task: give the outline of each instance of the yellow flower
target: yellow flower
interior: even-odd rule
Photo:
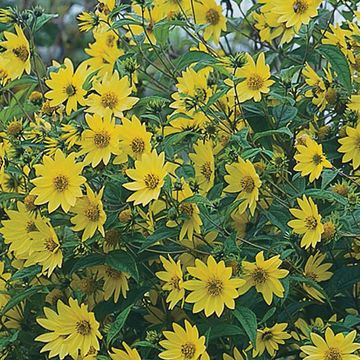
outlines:
[[[201,194],[205,194],[212,188],[214,184],[215,170],[215,163],[214,159],[212,141],[207,141],[205,142],[199,141],[193,146],[195,153],[188,155],[194,164],[195,172],[195,179],[198,186],[199,184],[200,192]]]
[[[215,312],[218,317],[223,313],[225,307],[232,309],[236,308],[234,299],[239,296],[237,290],[240,286],[244,285],[245,281],[237,278],[232,278],[232,267],[226,267],[224,261],[217,263],[213,257],[209,256],[206,264],[197,258],[195,261],[195,267],[188,267],[187,269],[188,273],[197,279],[189,280],[184,283],[184,288],[192,292],[186,297],[185,301],[189,303],[194,303],[193,313],[197,313],[204,310],[206,318]]]
[[[266,303],[269,305],[273,302],[273,294],[281,298],[284,296],[284,288],[279,279],[285,278],[288,274],[288,271],[284,269],[279,269],[282,263],[279,255],[274,256],[267,260],[265,260],[263,250],[256,255],[255,262],[242,261],[243,278],[246,282],[238,289],[239,295],[246,293],[250,288],[254,286],[257,292],[261,293]]]
[[[95,14],[87,12],[81,12],[77,17],[78,22],[79,20],[79,30],[83,32],[91,31],[92,30],[96,28],[99,24],[99,18]]]
[[[119,125],[119,129],[120,149],[117,156],[114,160],[114,164],[124,163],[128,161],[128,156],[135,160],[140,160],[143,154],[151,152],[151,141],[152,133],[147,131],[145,124],[142,124],[138,118],[134,114],[130,120],[124,118],[121,120],[123,125]]]
[[[49,220],[38,217],[35,220],[35,230],[29,233],[31,240],[30,249],[29,254],[24,266],[30,266],[36,264],[42,265],[42,273],[47,275],[49,278],[56,267],[61,268],[63,259],[62,253],[57,235]]]
[[[5,263],[1,261],[0,262],[0,292],[1,290],[0,297],[0,310],[2,307],[6,305],[10,298],[10,295],[7,294],[8,282],[12,276],[11,273],[7,273],[3,271],[5,271]]]
[[[80,307],[77,300],[69,298],[69,305],[64,304],[60,299],[57,304],[57,312],[48,308],[44,308],[45,318],[38,318],[37,321],[42,327],[50,331],[37,337],[35,340],[47,343],[40,352],[50,351],[49,357],[53,357],[59,354],[61,359],[69,354],[73,357],[78,356],[78,350],[83,354],[87,354],[91,348],[96,351],[100,348],[98,339],[103,338],[99,331],[99,324],[96,320],[93,312],[89,312],[87,306],[83,303]]]
[[[160,194],[161,189],[164,184],[164,179],[167,174],[167,163],[164,164],[165,160],[165,153],[158,155],[155,150],[152,153],[144,154],[140,160],[135,161],[135,169],[130,169],[126,170],[126,174],[134,181],[123,185],[127,190],[136,191],[126,200],[129,202],[133,201],[135,206],[141,204],[145,206],[152,200],[157,200]]]
[[[347,107],[351,110],[355,111],[360,112],[360,95],[352,95],[350,99],[350,103],[348,103]]]
[[[304,194],[303,199],[299,198],[297,200],[300,209],[290,209],[291,214],[297,219],[295,220],[288,221],[288,225],[293,228],[293,231],[297,234],[303,235],[302,237],[300,246],[308,249],[311,245],[311,247],[315,248],[317,243],[321,241],[321,235],[324,231],[323,223],[322,225],[321,220],[321,216],[318,212],[317,205],[313,201],[311,197],[307,198]]]
[[[355,171],[360,165],[360,121],[356,128],[354,128],[347,126],[346,131],[347,136],[338,140],[341,146],[338,151],[345,154],[342,159],[343,163],[352,161],[352,166]]]
[[[356,355],[353,353],[360,348],[360,344],[354,342],[355,338],[357,334],[355,329],[346,335],[339,333],[335,335],[331,328],[327,328],[325,331],[325,339],[319,335],[315,333],[311,333],[310,337],[314,345],[310,345],[302,346],[301,349],[306,355],[304,360],[320,359],[318,360],[356,360],[360,358]]]
[[[231,95],[235,95],[239,102],[244,102],[248,100],[252,99],[258,103],[261,99],[263,94],[267,94],[270,90],[270,88],[274,81],[269,79],[271,75],[269,66],[265,62],[265,57],[264,53],[261,53],[258,58],[256,63],[250,55],[246,53],[247,62],[244,66],[236,70],[235,77],[242,78],[246,79],[236,85],[236,92],[233,88],[229,91]],[[225,81],[227,84],[231,85],[231,82]]]
[[[177,15],[178,14],[185,15],[183,14],[190,15],[191,15],[191,0],[155,0],[155,6],[161,10],[164,15],[164,17],[171,18]]]
[[[288,325],[287,323],[279,323],[274,325],[274,326],[270,328],[266,327],[260,330],[257,330],[256,345],[253,351],[253,358],[263,354],[266,350],[272,358],[278,349],[280,345],[286,344],[284,340],[291,338],[291,335],[284,331]]]
[[[247,359],[246,355],[243,356],[239,350],[235,347],[233,351],[233,355],[231,356],[227,354],[224,353],[223,356],[223,360],[243,360]]]
[[[308,137],[306,140],[306,145],[297,145],[296,148],[298,152],[294,157],[298,163],[294,168],[295,171],[300,171],[302,176],[309,175],[309,181],[312,182],[320,177],[323,168],[332,168],[332,164],[328,161],[323,153],[322,146],[321,144],[317,144],[314,140]]]
[[[86,196],[81,196],[83,197],[77,199],[75,206],[70,210],[76,214],[70,220],[73,225],[74,223],[73,231],[80,231],[84,230],[82,237],[82,242],[90,238],[94,235],[97,229],[104,237],[105,235],[103,224],[104,225],[106,221],[106,214],[103,209],[103,205],[101,199],[103,195],[103,187],[98,194],[94,193],[92,189],[87,185],[86,186],[87,192]]]
[[[30,250],[30,232],[36,230],[35,223],[35,214],[31,213],[27,211],[25,205],[19,201],[17,204],[17,210],[5,209],[8,219],[2,221],[1,223],[3,227],[0,228],[0,232],[3,236],[5,244],[10,244],[9,251],[14,253],[15,258],[27,258]]]
[[[157,277],[164,282],[162,289],[169,292],[166,301],[169,305],[169,309],[172,310],[179,301],[183,300],[185,294],[185,290],[183,286],[183,275],[181,267],[180,261],[175,262],[168,254],[168,260],[164,257],[160,255],[160,259],[165,270],[156,272]]]
[[[77,111],[78,104],[85,105],[85,96],[87,92],[83,87],[86,79],[89,74],[86,63],[81,63],[74,73],[74,67],[72,62],[68,57],[64,61],[64,66],[59,68],[58,72],[50,72],[50,79],[46,81],[46,85],[51,89],[45,95],[50,101],[50,106],[55,107],[65,103],[66,101],[66,114],[68,115],[73,111]]]
[[[5,86],[6,84],[10,79],[10,74],[8,68],[8,62],[9,62],[4,55],[0,54],[0,85]]]
[[[115,119],[108,114],[103,119],[99,114],[89,115],[85,116],[89,129],[84,130],[81,137],[81,148],[79,155],[86,154],[84,161],[84,164],[91,164],[94,169],[101,161],[106,165],[109,163],[111,154],[115,154],[118,152],[119,142],[119,133],[118,126],[115,122]]]
[[[225,166],[227,173],[224,178],[228,185],[224,190],[226,192],[235,193],[239,193],[237,199],[242,201],[239,207],[239,213],[241,214],[245,212],[248,207],[252,216],[254,215],[256,204],[259,198],[259,189],[261,185],[261,180],[257,174],[253,164],[248,160],[245,161],[239,157],[237,162],[226,166]]]
[[[67,213],[71,207],[75,205],[77,198],[82,196],[82,194],[80,186],[86,182],[86,179],[80,175],[83,167],[82,163],[76,163],[75,161],[76,153],[71,153],[67,158],[65,155],[59,148],[53,158],[46,156],[43,157],[43,163],[34,165],[38,177],[32,180],[32,181],[35,186],[30,193],[32,195],[36,195],[35,205],[39,205],[48,203],[48,211],[52,212],[60,206]]]
[[[226,31],[226,24],[227,20],[222,11],[222,6],[217,4],[215,0],[203,0],[200,2],[195,2],[195,15],[196,23],[201,25],[205,24],[207,25],[204,31],[204,38],[206,41],[213,40],[215,44],[218,44],[221,36],[221,31]]]
[[[141,360],[141,358],[137,350],[130,347],[124,342],[122,342],[122,345],[125,350],[115,349],[117,348],[112,348],[112,353],[110,353],[110,355],[111,359],[116,360]]]
[[[332,263],[322,263],[325,259],[325,254],[321,254],[319,251],[315,254],[310,256],[307,261],[305,265],[304,273],[305,277],[309,278],[316,282],[320,282],[328,280],[332,277],[333,273],[328,270],[332,267]],[[310,296],[319,301],[323,302],[324,297],[320,291],[308,284],[303,284],[304,289]]]
[[[118,271],[108,266],[101,266],[99,270],[99,274],[104,280],[104,299],[107,300],[114,296],[114,302],[117,303],[121,292],[123,298],[126,298],[127,291],[129,290],[128,281],[130,275],[126,273]]]
[[[128,77],[126,76],[120,79],[117,70],[112,74],[108,74],[100,81],[93,81],[93,88],[96,93],[91,93],[88,97],[86,101],[87,108],[86,111],[92,113],[105,117],[113,115],[117,117],[122,117],[124,111],[132,108],[137,102],[139,98],[130,97],[132,90],[129,83]]]
[[[197,328],[195,325],[193,326],[185,319],[185,329],[179,325],[173,322],[173,331],[163,331],[163,335],[165,336],[166,340],[160,341],[160,344],[165,350],[159,354],[159,358],[168,360],[172,359],[187,360],[193,360],[204,359],[204,354],[206,353],[205,340],[204,336],[199,337],[199,333]]]
[[[0,46],[6,50],[2,55],[6,61],[7,71],[11,79],[16,79],[21,77],[25,71],[29,75],[31,70],[30,55],[30,48],[28,40],[27,40],[21,27],[15,24],[15,28],[16,34],[9,32],[5,31],[3,34],[6,40],[0,42]]]

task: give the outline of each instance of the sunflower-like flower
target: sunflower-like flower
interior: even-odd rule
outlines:
[[[265,57],[264,53],[261,53],[258,58],[256,64],[250,54],[246,54],[246,58],[247,62],[244,66],[236,70],[235,75],[239,78],[243,78],[245,79],[236,85],[236,92],[233,87],[230,91],[230,95],[235,95],[237,100],[240,102],[244,102],[248,100],[252,99],[258,103],[261,99],[263,94],[267,94],[270,90],[270,88],[274,81],[270,79],[271,75],[270,71],[270,67],[265,62]],[[232,81],[225,81],[228,85],[232,85]]]
[[[235,347],[233,350],[233,352],[232,356],[224,353],[223,356],[223,360],[243,360],[247,359],[246,354],[243,356],[241,352]]]
[[[261,185],[261,181],[257,173],[253,164],[248,160],[244,161],[243,159],[239,158],[237,162],[226,166],[226,170],[228,174],[224,178],[228,185],[224,190],[226,192],[235,193],[239,193],[237,199],[243,200],[242,201],[239,207],[239,213],[241,214],[245,212],[248,207],[251,214],[254,215],[256,204],[258,200],[259,196],[259,189]]]
[[[209,359],[206,351],[205,340],[204,336],[199,337],[199,333],[197,327],[192,325],[185,319],[185,328],[173,322],[173,331],[163,331],[163,335],[167,339],[160,341],[160,344],[165,350],[159,354],[159,358],[169,360],[167,359],[196,360],[205,360]]]
[[[93,81],[93,88],[95,92],[89,95],[86,101],[87,108],[86,111],[92,113],[99,115],[103,117],[110,116],[123,117],[123,112],[130,109],[138,102],[139,98],[128,96],[131,94],[132,90],[129,83],[128,77],[124,77],[120,79],[117,70],[113,74],[105,76],[101,81]]]
[[[39,205],[48,203],[48,211],[52,212],[60,206],[67,213],[71,207],[75,205],[77,198],[82,196],[82,192],[80,186],[86,182],[86,179],[81,175],[83,164],[75,162],[76,154],[72,152],[67,158],[65,155],[59,148],[53,158],[46,156],[43,157],[43,163],[34,165],[38,177],[32,180],[35,187],[30,193],[32,195],[36,195],[37,197],[34,202],[35,205]]]
[[[355,171],[360,165],[360,121],[356,128],[354,128],[347,126],[346,131],[347,136],[338,140],[341,145],[338,151],[344,154],[342,161],[344,163],[352,161],[352,166]]]
[[[57,304],[57,312],[49,308],[44,308],[45,318],[38,318],[37,321],[41,326],[50,331],[39,336],[34,340],[47,343],[40,352],[50,351],[49,356],[52,357],[58,355],[62,358],[69,354],[74,358],[78,358],[78,353],[87,354],[92,349],[99,350],[99,340],[102,336],[99,330],[99,325],[93,312],[89,312],[87,306],[84,304],[79,305],[78,301],[70,297],[68,305],[64,304],[60,299]]]
[[[328,270],[332,267],[332,263],[323,263],[325,259],[325,254],[321,254],[319,251],[315,254],[310,256],[307,261],[305,265],[304,272],[304,276],[316,282],[320,282],[329,280],[332,277],[333,273]],[[318,290],[310,285],[304,283],[303,286],[304,290],[313,298],[323,303],[324,298],[323,294]]]
[[[243,273],[242,277],[246,282],[238,289],[239,295],[246,293],[251,287],[255,287],[256,291],[262,294],[265,301],[269,306],[272,303],[274,294],[281,298],[284,296],[284,288],[280,280],[288,275],[288,270],[280,269],[282,262],[279,255],[274,256],[267,260],[265,260],[263,250],[255,256],[255,263],[244,261],[242,263],[242,267]]]
[[[96,14],[89,12],[81,12],[77,17],[78,22],[79,20],[79,30],[83,32],[92,31],[90,30],[96,29],[96,27],[100,24],[99,19],[99,18]]]
[[[164,271],[158,271],[156,274],[157,277],[164,282],[162,289],[169,292],[166,301],[169,305],[169,310],[172,310],[179,301],[183,300],[185,294],[185,290],[183,286],[183,274],[180,261],[175,262],[169,255],[167,260],[164,256],[160,256],[160,259],[164,268]]]
[[[328,161],[323,153],[322,146],[309,137],[305,141],[306,145],[297,145],[296,148],[298,152],[294,157],[298,163],[294,168],[295,171],[300,171],[302,176],[309,175],[309,181],[312,182],[320,177],[323,168],[332,168],[332,164]]]
[[[50,106],[55,107],[66,103],[66,112],[68,116],[72,111],[76,111],[78,107],[78,104],[85,105],[85,97],[87,92],[84,88],[84,85],[89,73],[86,63],[81,63],[74,73],[74,67],[72,62],[69,58],[65,58],[63,67],[60,67],[58,71],[50,73],[50,79],[46,81],[46,85],[51,89],[44,95],[50,100]]]
[[[115,348],[112,348],[112,353],[109,354],[112,360],[141,360],[141,358],[137,350],[129,346],[124,342],[122,342],[122,347],[123,345],[124,350],[119,349]]]
[[[279,323],[270,328],[266,327],[260,330],[257,330],[256,345],[253,351],[253,356],[256,357],[263,354],[266,350],[272,358],[275,354],[278,349],[279,351],[279,345],[285,344],[285,340],[291,338],[291,335],[284,331],[288,325],[287,323]]]
[[[103,195],[103,188],[96,194],[87,184],[86,187],[87,192],[85,196],[78,198],[75,205],[71,210],[75,214],[70,220],[73,225],[74,223],[73,231],[80,231],[84,230],[82,236],[82,242],[90,238],[94,235],[97,229],[103,236],[105,236],[104,225],[106,221],[106,214],[103,208],[103,205],[101,200]]]
[[[81,137],[81,148],[79,155],[86,154],[84,161],[84,164],[90,164],[95,168],[101,161],[106,165],[109,163],[111,155],[118,153],[119,143],[119,135],[118,126],[115,122],[115,119],[109,114],[102,118],[101,116],[97,114],[92,115],[87,114],[86,119],[89,129],[84,130]]]
[[[354,354],[360,348],[360,344],[355,342],[354,341],[357,334],[355,329],[346,335],[339,333],[335,335],[330,327],[325,330],[325,338],[315,333],[310,334],[311,339],[314,345],[306,345],[301,347],[301,351],[306,354],[304,360],[310,360],[314,359],[325,360],[331,359],[338,360],[356,360],[359,358],[358,355]]]
[[[164,184],[164,179],[167,174],[167,168],[168,166],[165,162],[165,154],[163,153],[158,155],[155,150],[152,153],[144,154],[140,160],[135,161],[135,169],[130,169],[126,170],[126,174],[134,181],[123,185],[127,190],[136,191],[126,200],[129,202],[133,201],[135,205],[147,205],[150,201],[158,199],[161,189]]]
[[[311,197],[307,198],[304,194],[302,199],[298,197],[297,201],[300,209],[294,208],[290,209],[291,214],[297,219],[295,220],[288,221],[288,225],[293,228],[293,230],[296,234],[303,235],[301,241],[300,246],[306,249],[310,247],[315,248],[317,243],[321,241],[321,235],[324,231],[323,223],[322,225],[321,220],[321,216],[318,212],[317,206],[314,202]]]
[[[232,267],[226,267],[224,261],[216,262],[212,256],[209,256],[206,264],[197,258],[195,261],[195,267],[188,267],[187,270],[195,279],[184,282],[184,288],[192,292],[186,297],[185,301],[189,303],[194,303],[193,312],[197,313],[204,310],[206,318],[215,313],[218,317],[222,314],[225,308],[234,309],[235,307],[235,300],[239,295],[237,289],[240,287],[245,285],[245,280],[237,278],[232,278]]]
[[[2,57],[6,60],[6,64],[7,72],[11,79],[16,79],[21,77],[25,71],[28,74],[30,74],[31,68],[31,64],[30,60],[31,56],[29,43],[22,29],[19,25],[15,24],[15,30],[16,34],[11,33],[6,31],[3,33],[5,40],[0,42],[0,46],[6,50],[2,53]]]

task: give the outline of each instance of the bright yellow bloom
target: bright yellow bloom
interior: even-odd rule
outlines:
[[[348,109],[355,111],[360,112],[360,95],[352,95],[350,99],[350,103],[347,104]]]
[[[10,74],[8,68],[8,64],[9,60],[2,54],[0,52],[0,85],[5,86],[10,79]]]
[[[35,230],[29,233],[31,240],[30,249],[29,254],[24,266],[30,266],[36,264],[42,265],[42,273],[50,277],[50,276],[56,267],[61,268],[63,259],[62,253],[57,235],[49,220],[38,217],[35,220]]]
[[[79,20],[79,30],[83,32],[91,31],[92,30],[96,28],[99,24],[99,20],[98,16],[93,13],[85,12],[81,12],[77,17],[78,22]]]
[[[115,122],[115,119],[108,115],[103,118],[97,114],[91,115],[87,114],[85,118],[89,128],[84,130],[81,137],[81,148],[79,155],[87,154],[85,155],[84,164],[91,164],[94,169],[101,161],[106,165],[109,163],[111,155],[118,153],[119,141],[119,133],[118,126]]]
[[[213,150],[212,141],[208,141],[204,142],[199,140],[193,147],[195,152],[189,155],[190,158],[194,164],[195,172],[195,178],[196,182],[199,187],[201,194],[205,194],[212,188],[214,184],[215,170],[215,164]]]
[[[5,31],[3,35],[5,39],[4,41],[0,42],[0,46],[6,50],[2,55],[6,61],[6,65],[8,74],[11,79],[16,79],[21,77],[25,71],[29,75],[31,70],[30,55],[30,48],[28,40],[27,40],[21,27],[15,24],[15,28],[16,34],[9,32]]]
[[[203,359],[205,360],[204,356],[206,352],[205,340],[204,336],[199,337],[199,333],[197,328],[195,325],[193,326],[185,319],[185,329],[179,325],[173,322],[173,331],[163,331],[163,335],[165,336],[166,340],[160,341],[160,344],[165,350],[159,354],[159,358],[167,360],[175,359],[182,360],[194,360]]]
[[[87,354],[91,348],[98,351],[100,347],[98,339],[102,338],[99,328],[99,324],[96,320],[93,312],[89,312],[87,307],[84,303],[79,306],[77,299],[69,298],[69,305],[64,304],[60,299],[57,304],[57,312],[48,308],[44,308],[45,318],[38,318],[37,321],[41,326],[50,331],[37,337],[35,340],[47,343],[40,352],[50,351],[50,358],[58,355],[62,358],[69,354],[73,357],[77,356],[79,351],[83,354]]]
[[[80,186],[86,182],[86,179],[80,175],[82,171],[83,165],[75,162],[76,153],[71,153],[67,158],[65,155],[59,148],[53,158],[46,156],[43,157],[43,163],[34,165],[38,177],[33,180],[32,181],[35,187],[30,193],[32,195],[36,195],[35,205],[39,205],[48,203],[48,211],[52,212],[60,206],[67,213],[71,207],[75,205],[77,198],[82,196],[82,194]]]
[[[128,96],[131,94],[132,90],[129,83],[128,77],[124,77],[120,79],[117,70],[112,74],[108,74],[100,81],[93,81],[93,88],[96,93],[91,93],[88,97],[86,101],[87,108],[86,111],[92,113],[105,117],[110,116],[122,117],[124,111],[131,109],[137,102],[138,98]]]
[[[114,160],[114,164],[124,163],[128,161],[128,156],[135,160],[140,160],[144,153],[151,153],[151,143],[152,133],[147,131],[145,124],[142,124],[138,118],[134,114],[131,119],[131,120],[124,118],[121,120],[123,125],[119,125],[119,129],[120,149],[117,156]]]
[[[7,294],[7,284],[11,277],[11,273],[6,273],[5,270],[5,263],[1,261],[0,262],[0,292],[1,290],[0,297],[0,309],[4,307],[9,300],[10,299],[10,295]]]
[[[243,360],[247,359],[246,355],[243,356],[239,350],[235,347],[233,351],[233,355],[231,356],[227,354],[224,353],[223,356],[223,360]]]
[[[216,262],[212,256],[209,256],[206,264],[197,258],[195,261],[195,267],[188,267],[187,270],[189,274],[197,279],[189,280],[184,283],[184,288],[192,292],[186,297],[185,301],[189,303],[194,303],[193,313],[197,313],[204,310],[206,318],[215,313],[218,317],[223,313],[225,306],[231,309],[235,309],[235,299],[239,296],[237,289],[245,284],[244,280],[237,278],[232,278],[232,267],[226,267],[224,261]]]
[[[306,140],[306,145],[301,144],[296,146],[298,153],[294,157],[298,163],[294,168],[295,171],[300,171],[302,176],[309,175],[309,181],[312,182],[320,177],[323,168],[332,168],[332,164],[328,161],[323,153],[322,146],[312,139],[309,136]]]
[[[117,348],[112,348],[112,353],[109,354],[112,360],[141,360],[141,358],[137,350],[130,347],[124,342],[122,342],[122,347],[123,345],[124,350],[116,349]]]
[[[72,111],[76,111],[79,104],[83,106],[85,105],[85,97],[87,92],[83,87],[86,79],[89,73],[86,63],[81,63],[74,73],[74,67],[72,62],[68,57],[64,61],[64,66],[59,68],[58,72],[50,72],[50,79],[46,81],[46,85],[51,89],[44,95],[50,100],[50,106],[55,107],[60,105],[66,103],[66,112],[68,116]]]
[[[300,209],[290,209],[291,214],[297,219],[295,220],[288,221],[288,225],[293,228],[293,231],[297,234],[303,235],[302,237],[300,246],[306,249],[310,247],[315,248],[317,243],[321,241],[321,235],[324,231],[323,223],[322,225],[321,220],[321,216],[318,212],[317,205],[313,201],[311,197],[307,198],[304,194],[303,199],[299,198],[297,200]]]
[[[265,56],[262,52],[258,57],[256,64],[251,55],[246,54],[247,63],[242,67],[236,70],[236,77],[245,79],[236,85],[236,93],[233,87],[230,91],[230,95],[235,95],[239,102],[244,102],[248,100],[252,99],[258,103],[261,99],[263,94],[267,94],[270,90],[270,88],[274,81],[270,79],[271,75],[270,71],[270,67],[265,62]],[[231,82],[225,81],[227,84],[231,85]]]
[[[172,310],[179,301],[183,300],[185,294],[185,290],[183,286],[183,274],[180,261],[175,262],[168,254],[168,261],[164,256],[159,256],[165,271],[159,271],[155,273],[157,277],[164,282],[162,289],[169,292],[166,301],[169,305],[169,309]]]
[[[238,289],[239,295],[246,293],[251,287],[255,287],[256,291],[262,294],[265,301],[269,306],[272,303],[274,294],[282,299],[284,295],[284,288],[279,279],[285,278],[288,274],[288,271],[284,269],[279,269],[282,263],[279,255],[274,256],[267,260],[265,260],[263,250],[256,255],[255,262],[242,261],[242,267],[243,273],[242,277],[246,282]]]
[[[161,189],[164,184],[164,179],[167,174],[167,170],[168,166],[165,162],[165,154],[163,153],[158,155],[155,150],[149,154],[144,154],[140,160],[135,161],[135,169],[130,169],[126,170],[126,174],[134,181],[123,185],[127,190],[136,191],[126,200],[129,202],[133,201],[135,206],[141,204],[145,206],[152,200],[158,199]]]
[[[360,349],[360,344],[354,342],[357,334],[355,329],[346,335],[339,333],[335,335],[331,328],[327,328],[325,331],[325,339],[319,335],[312,332],[310,336],[314,346],[310,345],[302,346],[301,349],[306,355],[304,360],[310,360],[314,359],[319,360],[358,360],[359,356],[355,354],[356,350]]]
[[[104,225],[106,221],[106,214],[103,208],[103,205],[101,200],[103,195],[103,188],[96,194],[87,184],[86,186],[87,192],[85,196],[78,198],[75,205],[71,210],[75,214],[70,220],[73,225],[74,223],[73,231],[80,231],[84,230],[82,237],[82,242],[90,238],[94,235],[97,229],[103,236],[105,236]]]
[[[272,358],[274,356],[277,350],[279,350],[279,345],[285,344],[285,340],[291,338],[291,335],[284,331],[288,325],[287,323],[279,323],[274,325],[274,326],[270,328],[266,327],[260,330],[257,330],[256,345],[253,351],[253,358],[263,354],[266,350]]]
[[[226,30],[226,23],[227,19],[222,12],[222,6],[217,4],[215,0],[203,0],[199,2],[194,2],[195,6],[195,16],[197,24],[205,24],[207,25],[204,31],[204,38],[206,41],[213,40],[215,44],[219,43],[221,32]]]
[[[261,185],[261,181],[255,169],[253,164],[248,160],[245,161],[239,157],[237,162],[226,166],[225,167],[228,174],[224,178],[228,185],[224,190],[226,192],[235,193],[239,193],[237,199],[242,201],[239,207],[239,213],[241,214],[245,212],[248,207],[252,216],[254,215],[256,204],[259,198],[259,189]]]
[[[307,261],[305,265],[304,273],[305,277],[309,278],[314,281],[317,282],[327,281],[332,277],[333,273],[328,270],[332,267],[332,263],[322,263],[325,259],[325,254],[321,254],[319,251],[315,254],[310,256]],[[310,285],[304,283],[303,286],[304,290],[313,298],[321,302],[323,302],[324,297],[320,291]]]
[[[163,11],[163,16],[168,18],[172,18],[177,15],[191,15],[191,0],[154,0],[154,6]]]
[[[127,291],[129,290],[128,281],[130,275],[126,273],[118,271],[108,266],[101,266],[99,270],[99,275],[103,278],[104,282],[104,299],[107,300],[114,296],[114,302],[117,303],[121,292],[123,298],[126,298]]]
[[[360,121],[356,128],[354,128],[347,126],[346,131],[347,136],[338,140],[341,145],[338,151],[345,154],[342,159],[343,163],[352,161],[352,166],[355,171],[360,165]]]

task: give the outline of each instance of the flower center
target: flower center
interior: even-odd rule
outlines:
[[[53,184],[57,192],[63,192],[67,189],[69,185],[69,181],[68,177],[67,177],[63,175],[57,175],[53,180]]]
[[[205,89],[201,88],[196,88],[195,91],[195,99],[201,102],[204,102],[206,99],[206,94],[207,96]]]
[[[301,15],[305,13],[308,10],[309,6],[306,0],[296,0],[293,4],[293,9],[296,14],[300,14]]]
[[[255,186],[255,184],[253,178],[250,176],[246,176],[242,178],[240,182],[243,191],[250,193],[254,190]]]
[[[183,355],[185,360],[189,359],[193,359],[195,355],[196,351],[196,346],[192,343],[186,343],[182,345],[181,346],[181,352]]]
[[[264,81],[262,77],[257,74],[252,74],[247,80],[247,85],[250,90],[255,91],[259,90],[263,87]]]
[[[145,143],[143,139],[139,137],[134,137],[132,141],[130,145],[130,146],[132,150],[135,154],[141,154],[144,152],[145,148]]]
[[[106,43],[107,47],[112,48],[114,47],[115,41],[115,36],[110,34],[109,34],[106,39]]]
[[[305,225],[309,230],[313,230],[316,229],[316,228],[318,224],[317,220],[314,216],[310,216],[305,219]]]
[[[91,222],[96,222],[99,220],[100,216],[100,212],[98,204],[93,203],[89,203],[88,207],[85,209],[84,214]]]
[[[200,170],[202,175],[203,175],[208,182],[210,181],[212,173],[211,165],[209,161],[207,162],[206,162],[202,165]]]
[[[270,340],[273,336],[272,332],[270,331],[265,331],[261,336],[262,340],[266,341]]]
[[[173,290],[180,290],[180,280],[181,280],[178,276],[174,275],[171,279],[169,283],[171,286]]]
[[[96,289],[96,284],[94,279],[90,278],[83,278],[80,283],[79,286],[80,290],[85,294],[89,295],[94,293]]]
[[[91,326],[89,322],[85,320],[82,320],[76,323],[76,330],[80,335],[85,336],[90,334],[91,332]]]
[[[27,233],[32,232],[37,230],[37,229],[34,222],[33,221],[29,221],[28,223],[27,221],[26,227],[26,231]]]
[[[112,110],[115,108],[118,103],[118,98],[116,94],[112,92],[110,92],[102,95],[101,99],[101,103],[104,108],[109,108]]]
[[[336,348],[332,347],[331,346],[327,352],[326,350],[325,356],[325,360],[342,360],[341,352]]]
[[[317,281],[318,276],[316,276],[318,275],[312,272],[307,272],[309,273],[305,273],[305,276],[309,278],[314,281]]]
[[[215,9],[209,9],[206,13],[205,17],[207,22],[211,25],[216,25],[218,24],[220,19],[220,15],[218,11]]]
[[[105,232],[105,239],[104,239],[107,245],[112,246],[116,245],[117,244],[120,237],[120,232],[116,229],[109,229],[109,230]]]
[[[76,94],[76,87],[71,84],[68,84],[65,88],[65,93],[70,97]]]
[[[180,212],[185,215],[189,218],[193,215],[194,211],[194,208],[192,203],[182,203],[179,208]]]
[[[207,287],[208,294],[211,296],[218,296],[222,294],[223,292],[224,286],[222,281],[218,279],[213,279],[208,282]]]
[[[152,190],[156,189],[160,181],[159,177],[157,175],[153,174],[149,173],[151,174],[146,174],[144,178],[144,182],[147,188],[151,190]]]
[[[102,149],[107,147],[109,145],[110,141],[110,136],[107,132],[103,131],[105,132],[97,133],[94,136],[94,142],[95,146]]]
[[[28,51],[26,46],[23,45],[18,47],[12,50],[16,57],[20,59],[22,62],[26,62],[28,59],[29,55],[29,51]]]
[[[49,238],[45,240],[44,245],[45,249],[49,251],[49,252],[53,252],[56,248],[57,250],[58,244],[51,238]]]
[[[267,273],[264,269],[258,267],[252,272],[251,276],[255,284],[258,285],[262,284],[266,282],[268,278],[268,274]]]
[[[316,154],[315,154],[312,159],[313,163],[316,165],[318,165],[322,163],[322,155]]]
[[[122,273],[110,267],[107,267],[105,271],[108,276],[113,279],[120,279],[122,274]]]

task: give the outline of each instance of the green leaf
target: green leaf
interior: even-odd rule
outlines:
[[[266,131],[254,134],[253,138],[254,140],[255,141],[263,137],[270,136],[278,134],[283,134],[287,135],[291,138],[293,135],[290,129],[286,127],[282,127],[282,128],[271,130]]]
[[[243,306],[237,306],[235,310],[233,312],[234,315],[241,325],[249,338],[250,342],[254,345],[256,344],[257,324],[257,321],[256,316],[254,312],[248,308]]]
[[[351,74],[348,62],[345,56],[337,46],[333,45],[326,45],[328,44],[319,46],[318,51],[328,60],[331,65],[333,70],[335,71],[337,75],[336,79],[342,84],[349,94],[352,92],[352,85]]]
[[[324,170],[321,175],[322,180],[321,185],[321,189],[325,189],[332,181],[334,179],[335,179],[338,174],[338,172],[333,170]]]
[[[34,32],[36,32],[41,28],[48,22],[53,19],[58,17],[58,15],[56,14],[43,14],[39,17],[37,17],[35,23],[34,28]]]
[[[130,313],[133,306],[134,305],[131,305],[128,307],[120,313],[112,324],[108,333],[107,332],[107,336],[106,340],[108,345],[111,344],[114,339],[119,333],[122,329]]]
[[[200,62],[203,64],[214,64],[218,62],[216,58],[215,58],[211,55],[207,53],[199,51],[190,51],[181,56],[177,62],[176,67],[178,71],[183,69],[194,63]]]
[[[10,193],[5,192],[1,192],[0,195],[0,202],[1,202],[14,199],[23,199],[24,197],[24,195],[15,193],[13,192],[8,192]]]
[[[337,202],[343,205],[347,205],[347,199],[340,195],[331,191],[319,189],[309,189],[305,191],[305,195],[311,196],[313,198],[321,199],[321,200],[333,202]]]
[[[80,269],[86,268],[90,267],[104,264],[105,258],[103,255],[97,254],[91,254],[77,260],[73,266],[70,272],[71,273],[72,273]]]
[[[122,250],[116,250],[107,254],[105,260],[105,264],[116,270],[122,272],[130,273],[137,282],[139,279],[139,275],[137,265],[135,260],[129,253]]]
[[[145,241],[142,245],[139,251],[140,254],[142,252],[157,242],[166,239],[170,237],[177,237],[180,230],[176,228],[160,227],[154,233],[147,237]]]
[[[32,265],[34,266],[26,267],[25,267],[21,269],[14,274],[13,275],[10,280],[11,281],[17,280],[25,278],[32,278],[36,275],[41,272],[41,266],[39,265]]]

